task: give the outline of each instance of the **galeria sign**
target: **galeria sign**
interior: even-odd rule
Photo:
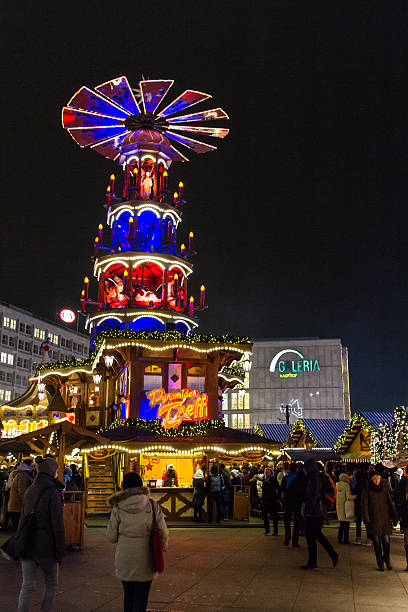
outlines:
[[[162,419],[162,426],[167,429],[174,428],[178,426],[183,420],[194,421],[198,421],[204,419],[208,419],[208,395],[204,393],[202,395],[198,390],[185,389],[168,393],[162,388],[150,391],[147,396],[151,408],[157,405],[157,418]]]
[[[305,359],[301,353],[293,349],[284,349],[277,354],[272,360],[270,366],[270,372],[275,372],[277,368],[281,378],[293,378],[297,377],[298,373],[308,373],[318,371],[320,372],[320,366],[318,360],[311,360]],[[283,360],[282,357],[289,353],[297,355],[300,359]]]

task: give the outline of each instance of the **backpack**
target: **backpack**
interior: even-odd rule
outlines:
[[[210,479],[210,489],[211,493],[218,492],[219,490],[220,492],[223,487],[223,480],[221,476],[219,475],[215,475],[217,476],[211,476]]]
[[[322,499],[323,501],[327,500],[333,504],[337,496],[337,488],[332,478],[327,474],[322,474]]]

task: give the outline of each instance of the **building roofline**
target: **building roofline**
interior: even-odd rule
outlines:
[[[90,341],[90,337],[89,335],[75,329],[71,329],[61,324],[56,321],[52,321],[45,317],[32,312],[22,308],[6,302],[0,299],[0,305],[5,306],[9,308],[19,312],[23,314],[29,315],[31,317],[39,320],[69,332],[87,339]]]

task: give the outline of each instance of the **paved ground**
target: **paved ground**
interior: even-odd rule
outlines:
[[[297,569],[306,558],[305,540],[301,537],[301,549],[284,548],[283,537],[264,537],[262,529],[179,529],[170,530],[170,550],[166,557],[166,571],[154,581],[149,602],[150,609],[183,612],[235,612],[268,610],[314,612],[361,612],[408,611],[408,572],[404,572],[405,564],[402,537],[393,538],[391,549],[394,571],[377,572],[372,548],[352,545],[346,546],[337,545],[335,529],[325,529],[326,533],[341,555],[338,567],[333,569],[325,552],[319,550],[320,569],[308,572]],[[86,529],[86,547],[84,551],[70,553],[63,561],[56,612],[119,612],[123,609],[121,585],[113,575],[113,558],[114,546],[104,540],[104,529]],[[0,611],[15,612],[20,578],[19,566],[0,558]],[[39,595],[34,600],[33,611],[39,611]]]

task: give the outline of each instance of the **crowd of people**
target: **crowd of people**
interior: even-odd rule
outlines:
[[[381,465],[326,465],[310,460],[305,463],[287,463],[275,468],[270,464],[247,466],[217,464],[203,465],[197,464],[193,480],[194,521],[203,522],[203,506],[207,499],[207,517],[209,522],[227,520],[231,517],[234,493],[248,487],[252,513],[262,512],[265,535],[279,536],[279,519],[283,514],[284,534],[283,546],[299,547],[299,536],[305,535],[309,557],[301,569],[311,570],[317,567],[317,543],[324,548],[335,568],[339,560],[339,555],[321,529],[335,511],[338,521],[337,541],[340,547],[350,544],[350,523],[356,523],[354,545],[369,544],[362,539],[362,524],[374,551],[378,570],[392,569],[390,554],[390,536],[398,521],[403,532],[408,572],[408,478],[401,468],[388,470]],[[75,464],[64,468],[62,481],[58,481],[58,462],[50,455],[24,459],[10,471],[2,470],[0,476],[3,504],[7,497],[7,510],[4,528],[9,524],[20,533],[29,517],[35,514],[36,520],[23,554],[19,557],[23,577],[18,606],[18,612],[28,612],[38,570],[42,571],[45,587],[40,610],[49,611],[53,609],[58,578],[58,567],[65,551],[63,513],[64,492],[84,489],[82,477]],[[152,547],[152,530],[157,529],[163,550],[167,550],[168,530],[160,505],[149,497],[149,492],[138,473],[130,472],[124,476],[121,490],[107,500],[112,509],[107,530],[107,539],[116,544],[115,565],[116,576],[123,582],[125,612],[146,610],[152,580],[155,574],[154,551]],[[11,550],[9,540],[1,547],[5,557]]]

